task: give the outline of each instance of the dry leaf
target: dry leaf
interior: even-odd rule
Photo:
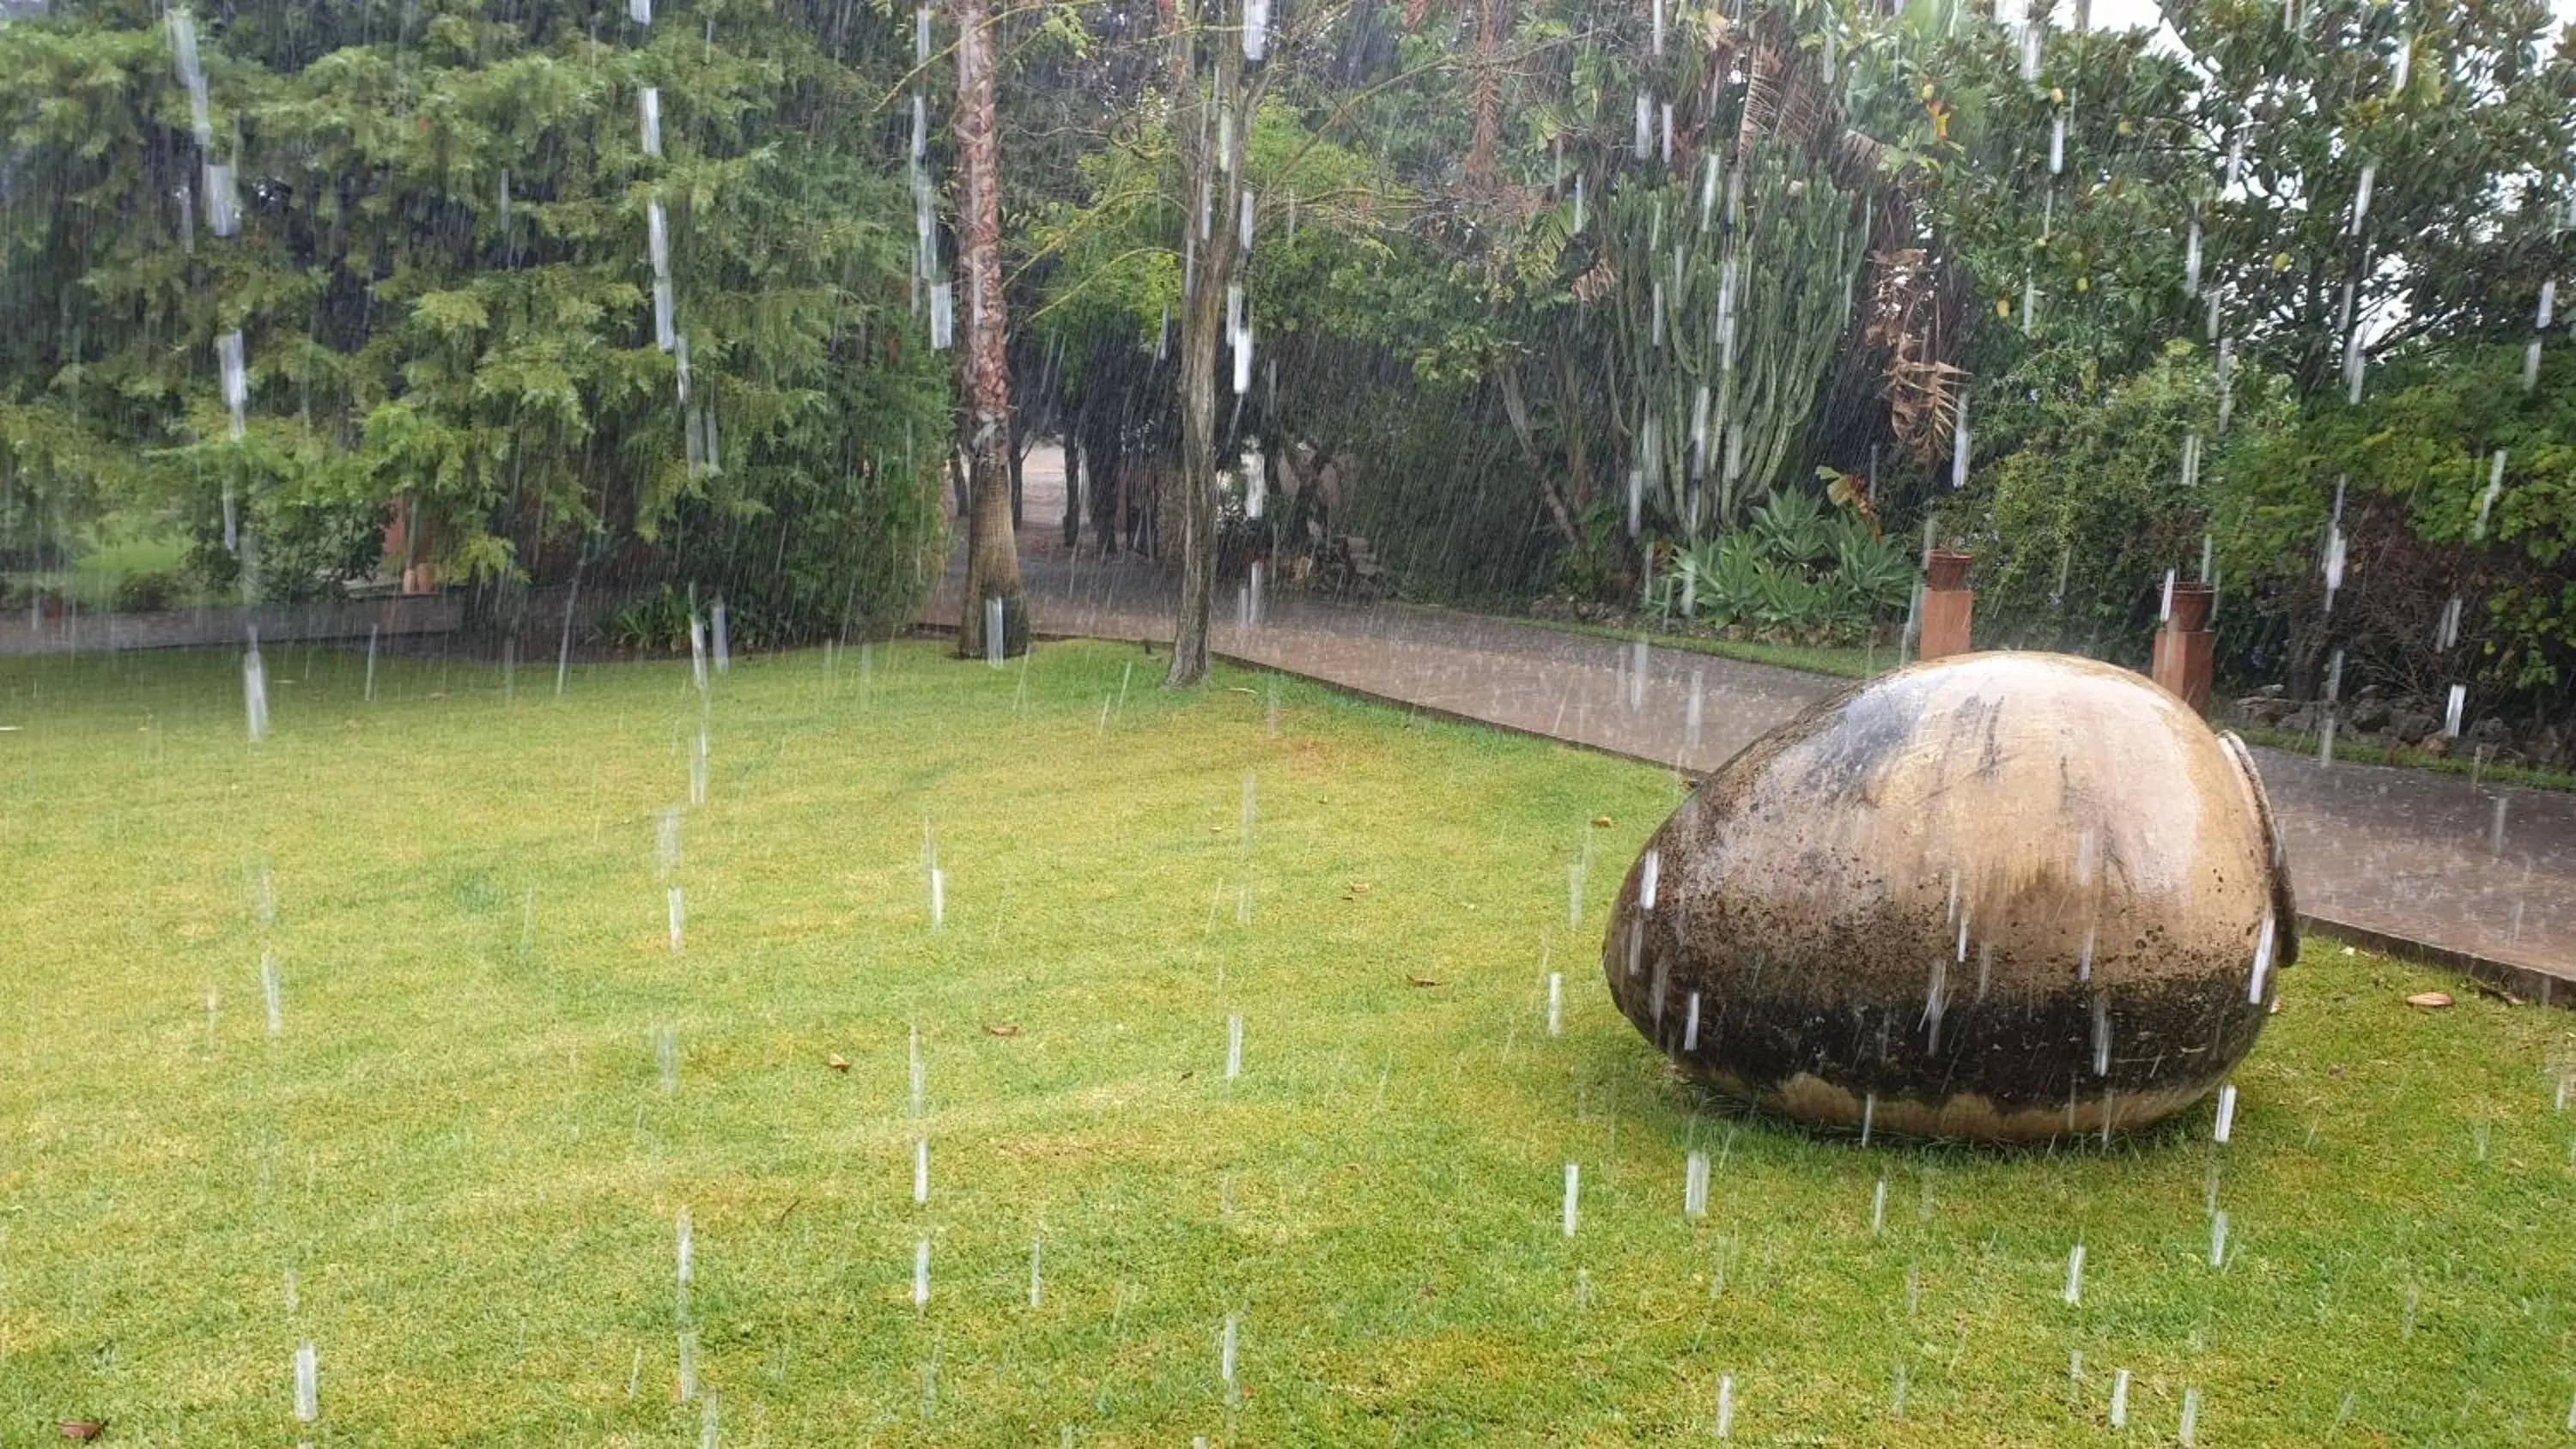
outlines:
[[[1614,823],[1612,817],[1605,815],[1592,818],[1591,825],[1595,828],[1610,828]]]
[[[1352,881],[1346,887],[1347,892],[1354,896],[1368,894],[1371,888],[1370,883],[1363,881]]]
[[[2407,996],[2406,1003],[2412,1006],[2428,1009],[2446,1008],[2454,1004],[2453,999],[2449,994],[2441,992],[2423,992]]]
[[[1022,1028],[1017,1023],[997,1023],[985,1025],[984,1029],[987,1034],[999,1038],[1014,1038],[1022,1035]]]
[[[66,1420],[60,1422],[60,1431],[63,1438],[76,1441],[87,1441],[97,1439],[104,1433],[105,1425],[103,1421]]]
[[[1430,978],[1408,975],[1407,980],[1409,985],[1422,988],[1437,987],[1446,984],[1441,981]]]
[[[848,1059],[837,1053],[828,1055],[827,1064],[834,1071],[845,1072],[849,1071],[852,1064]]]

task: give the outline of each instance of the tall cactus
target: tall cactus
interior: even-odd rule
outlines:
[[[1846,332],[1867,223],[1867,202],[1843,190],[1803,155],[1774,144],[1759,144],[1739,175],[1724,175],[1705,162],[1696,184],[1628,175],[1615,185],[1602,221],[1606,290],[1594,296],[1592,310],[1603,326],[1607,373],[1630,484],[1642,495],[1640,530],[1665,531],[1695,540],[1733,528],[1747,506],[1787,481],[1836,346]]]

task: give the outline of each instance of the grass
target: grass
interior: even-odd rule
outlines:
[[[1895,649],[1854,646],[1804,645],[1726,639],[1700,634],[1647,631],[1643,636],[1655,646],[1843,678],[1866,679],[1895,668],[1899,658]],[[1572,634],[1626,642],[1640,638],[1639,631],[1580,622],[1526,617],[1517,621]]]
[[[2040,1155],[1821,1139],[1736,1112],[1675,1082],[1597,985],[1597,933],[1626,863],[1677,798],[1669,773],[1226,671],[1205,694],[1166,696],[1131,649],[1059,645],[999,674],[915,644],[747,660],[713,683],[707,803],[682,813],[685,953],[671,952],[655,820],[684,799],[701,710],[685,664],[519,672],[462,662],[388,662],[369,703],[356,655],[299,648],[270,655],[275,733],[249,745],[232,655],[56,657],[0,665],[0,835],[14,878],[0,927],[0,1444],[35,1444],[63,1417],[105,1417],[118,1444],[674,1444],[717,1422],[732,1444],[1146,1444],[1658,1444],[1709,1437],[1719,1376],[1733,1375],[1738,1443],[1970,1446],[2170,1442],[2196,1388],[2199,1443],[2559,1443],[2576,1386],[2576,1116],[2558,1108],[2576,1017],[2489,1001],[2440,976],[2315,941],[2248,1065],[2232,1144],[2212,1145],[2207,1107],[2148,1137]],[[675,1220],[693,1229],[698,1403],[681,1403]],[[293,1358],[313,1343],[321,1421],[293,1422]],[[1709,1217],[1681,1215],[1685,1152],[1714,1162]],[[1218,1342],[1238,1321],[1241,1403],[1228,1410]],[[1559,1229],[1565,1163],[1582,1166],[1579,1232]],[[1565,1033],[1544,1031],[1547,970],[1565,973]],[[2231,1217],[2226,1266],[2209,1267],[2211,1193]],[[919,1030],[927,1113],[910,1115],[908,1033]],[[944,876],[944,922],[929,920],[925,830]],[[2105,1423],[2118,1369],[2133,1374],[2125,1435]],[[928,1203],[912,1201],[916,1134],[931,1143]],[[914,1310],[913,1257],[928,1239],[933,1296]],[[283,983],[274,1035],[262,1004],[263,955]],[[1225,1077],[1230,1015],[1245,1022],[1241,1079]],[[2080,1304],[2060,1296],[2076,1243],[2088,1253]],[[2462,997],[2442,1013],[2400,1004],[2427,987]],[[1031,1243],[1043,1240],[1044,1299],[1029,1304]]]
[[[2395,766],[2450,774],[2491,783],[2511,784],[2536,789],[2576,792],[2576,772],[2501,763],[2482,763],[2475,758],[2475,746],[2464,745],[2468,757],[2434,757],[2400,746],[2382,746],[2338,738],[2333,758],[2345,762]],[[2316,755],[2320,746],[2320,736],[2232,722],[2229,726],[2250,742],[2293,753]]]
[[[88,613],[112,609],[118,586],[129,576],[143,572],[177,572],[185,562],[185,543],[178,536],[136,523],[135,528],[150,529],[130,536],[114,535],[82,551],[70,569],[20,572],[12,580],[25,587],[58,591],[70,598],[76,607]]]

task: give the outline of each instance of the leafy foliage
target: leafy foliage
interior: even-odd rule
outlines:
[[[947,431],[947,381],[911,319],[903,195],[856,147],[869,87],[790,16],[728,10],[628,45],[595,40],[571,12],[445,10],[323,17],[255,4],[201,25],[217,154],[200,158],[159,18],[101,4],[64,19],[0,26],[0,102],[22,194],[0,222],[12,330],[0,338],[0,402],[14,411],[12,466],[41,480],[53,506],[175,506],[196,523],[199,558],[263,596],[289,598],[375,569],[367,544],[400,500],[434,560],[464,579],[560,582],[591,533],[613,534],[628,562],[761,594],[821,628],[853,606],[881,619],[905,614],[939,535],[932,486]],[[686,402],[675,354],[657,346],[646,232],[656,206],[666,212],[677,329],[690,343]],[[247,347],[246,436],[233,442],[215,364],[217,338],[238,328]],[[218,238],[205,223],[205,160],[235,168],[240,234]],[[637,117],[645,86],[659,95],[661,155],[647,155]],[[248,546],[227,547],[228,508]]]
[[[1900,546],[1880,536],[1856,513],[1825,514],[1810,492],[1783,489],[1752,509],[1746,526],[1715,541],[1674,548],[1649,602],[1664,613],[1684,613],[1717,626],[1743,625],[1809,640],[1850,640],[1908,602],[1915,577],[1914,563]]]

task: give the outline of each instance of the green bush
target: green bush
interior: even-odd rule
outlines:
[[[117,582],[112,598],[113,610],[122,613],[142,613],[166,611],[177,606],[187,593],[185,580],[175,571],[153,570],[129,574]]]
[[[2358,408],[2332,404],[2300,423],[2251,438],[2233,454],[2219,493],[2216,526],[2223,571],[2246,584],[2256,652],[2239,663],[2311,690],[2332,653],[2345,654],[2344,687],[2375,681],[2409,693],[2434,694],[2455,681],[2471,685],[2475,710],[2556,715],[2576,701],[2576,360],[2562,348],[2546,353],[2533,389],[2522,387],[2523,349],[2509,344],[2390,366]],[[2329,608],[2319,563],[2341,485],[2346,558],[2342,585]],[[2439,621],[2454,597],[2462,603],[2457,644],[2438,648]]]
[[[1903,607],[1911,595],[1914,564],[1902,547],[1878,536],[1866,520],[1854,514],[1827,515],[1814,495],[1782,489],[1749,513],[1746,526],[1717,541],[1673,547],[1649,594],[1649,611],[1689,615],[1715,626],[1744,625],[1796,636],[1844,640],[1860,637],[1881,616]]]
[[[1977,439],[1980,451],[1999,455],[1937,506],[1945,534],[1976,553],[1977,639],[1981,645],[2064,649],[2141,666],[2146,662],[2166,572],[2196,578],[2216,492],[2233,467],[2215,432],[2216,391],[2207,348],[2176,341],[2136,375],[2103,383],[2074,348],[2037,352],[1996,384]],[[2269,430],[2286,412],[2261,378],[2238,368],[2231,441]],[[2184,481],[2186,440],[2197,432],[2203,449],[2196,484]]]

